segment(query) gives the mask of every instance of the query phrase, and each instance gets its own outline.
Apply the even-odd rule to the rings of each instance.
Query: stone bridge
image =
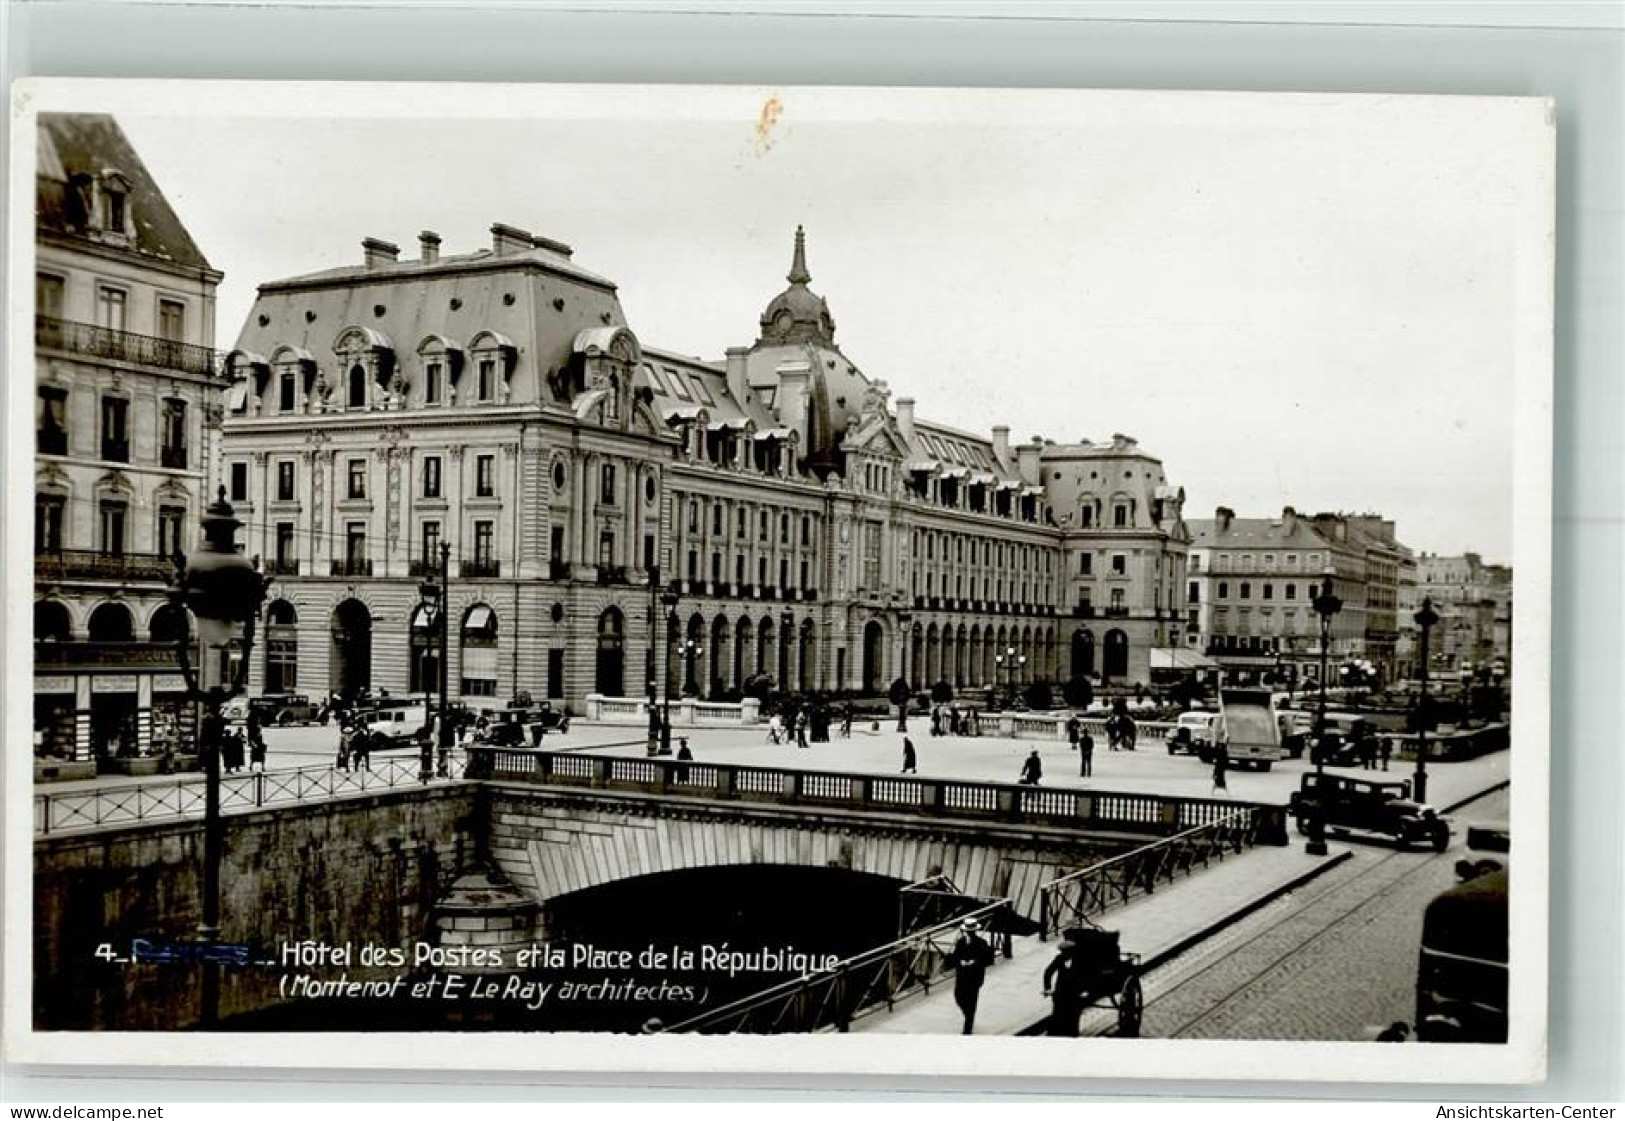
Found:
[[[1036,919],[1041,886],[1058,876],[1169,835],[1243,812],[1256,815],[1264,843],[1287,843],[1285,815],[1281,807],[1232,801],[954,781],[891,775],[864,775],[522,750],[474,749],[469,775],[482,779],[490,854],[508,877],[540,902],[638,875],[750,863],[840,867],[910,883],[943,874],[969,895],[1009,898],[1020,914]]]

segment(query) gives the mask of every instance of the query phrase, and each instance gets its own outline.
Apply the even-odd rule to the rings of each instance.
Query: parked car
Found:
[[[545,703],[536,707],[512,707],[491,712],[481,718],[486,722],[480,739],[489,745],[507,747],[527,747],[539,745],[543,736],[550,731],[561,735],[568,731],[569,717],[567,713],[558,712]]]
[[[1318,814],[1329,831],[1341,833],[1357,832],[1390,837],[1402,848],[1426,845],[1441,853],[1448,847],[1451,831],[1449,821],[1429,806],[1412,800],[1410,780],[1388,781],[1365,780],[1342,775],[1307,772],[1301,777],[1300,788],[1291,795],[1289,808],[1301,833],[1308,833],[1312,818]]]
[[[249,702],[250,710],[256,712],[263,724],[274,725],[308,724],[316,720],[318,707],[307,695],[290,693],[264,695],[254,698]]]

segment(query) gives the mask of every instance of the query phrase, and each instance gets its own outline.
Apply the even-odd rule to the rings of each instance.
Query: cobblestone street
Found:
[[[1444,854],[1403,853],[1372,845],[1353,844],[1354,859],[1231,927],[1148,977],[1144,1035],[1156,1038],[1335,1040],[1370,1040],[1393,1021],[1413,1022],[1418,948],[1423,910],[1436,894],[1456,883],[1453,866],[1463,853],[1459,840]],[[1503,791],[1471,803],[1457,814],[1458,834],[1463,822],[1494,820],[1507,814],[1508,795]]]

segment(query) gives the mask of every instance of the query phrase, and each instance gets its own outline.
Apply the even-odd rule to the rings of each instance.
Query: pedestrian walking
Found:
[[[808,729],[809,717],[807,711],[804,709],[796,714],[795,727],[797,744],[798,748],[809,748]]]
[[[249,741],[249,760],[251,769],[264,770],[266,765],[267,753],[267,744],[262,735],[251,737]]]
[[[346,721],[341,726],[339,735],[336,762],[336,768],[345,772],[349,771],[355,733],[353,726]]]
[[[1092,777],[1092,761],[1095,745],[1095,741],[1090,733],[1085,728],[1081,733],[1079,742],[1080,762],[1080,777]]]
[[[1024,762],[1018,784],[1027,785],[1039,785],[1042,777],[1042,765],[1038,750],[1034,747]]]
[[[689,769],[686,764],[694,759],[689,744],[687,736],[679,738],[679,748],[676,755],[678,765],[674,771],[675,777],[678,782],[687,782]]]
[[[852,702],[848,701],[843,708],[841,721],[840,734],[842,738],[850,738],[852,734],[852,728],[854,713]]]
[[[1379,738],[1379,752],[1381,771],[1388,771],[1393,749],[1393,742],[1392,737],[1384,736]]]
[[[1214,746],[1212,778],[1212,793],[1223,791],[1228,795],[1227,780],[1227,773],[1229,762],[1227,744],[1220,742]]]
[[[963,1034],[972,1035],[979,996],[987,969],[995,959],[993,948],[980,936],[981,924],[976,918],[968,918],[961,923],[961,932],[947,960],[947,964],[955,973],[954,994],[955,1002],[963,1015]]]
[[[1082,998],[1087,982],[1074,933],[1067,931],[1055,957],[1046,968],[1043,977],[1043,995],[1051,999],[1052,1012],[1046,1027],[1046,1034],[1053,1037],[1077,1037],[1083,1006]]]
[[[1071,714],[1066,723],[1066,730],[1071,750],[1078,751],[1080,744],[1080,733],[1081,723],[1076,714]]]
[[[353,743],[353,763],[356,770],[370,770],[370,757],[373,746],[373,735],[364,728],[358,728]]]
[[[917,774],[917,760],[915,748],[911,740],[905,736],[903,743],[903,764],[901,773],[910,774]]]

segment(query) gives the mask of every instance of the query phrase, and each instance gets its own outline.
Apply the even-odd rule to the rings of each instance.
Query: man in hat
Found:
[[[995,956],[992,947],[980,936],[981,924],[975,917],[962,921],[960,934],[947,960],[947,964],[955,971],[954,997],[964,1017],[963,1034],[972,1034],[980,990],[983,984],[987,967],[992,964]]]
[[[1069,929],[1064,935],[1056,956],[1046,969],[1043,977],[1044,995],[1050,997],[1052,1002],[1052,1013],[1045,1033],[1050,1036],[1075,1037],[1079,1036],[1079,1023],[1083,1008],[1083,995],[1086,984],[1084,965],[1078,952],[1077,933]]]

